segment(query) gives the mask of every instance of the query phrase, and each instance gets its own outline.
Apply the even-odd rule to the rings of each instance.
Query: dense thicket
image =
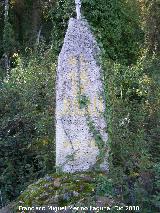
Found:
[[[160,199],[159,192],[159,155],[160,147],[159,143],[160,99],[159,71],[160,67],[159,59],[160,51],[160,18],[160,0],[141,1],[137,0],[101,0],[97,1],[83,0],[82,8],[84,17],[88,20],[102,50],[102,61],[104,73],[104,81],[106,97],[106,117],[108,125],[110,152],[110,175],[113,183],[114,191],[113,195],[124,202],[133,205],[140,205],[143,212],[158,212]],[[47,173],[55,172],[55,137],[54,118],[55,96],[55,79],[58,54],[62,45],[69,17],[75,17],[74,0],[57,1],[53,0],[42,1],[38,0],[11,0],[8,6],[8,16],[5,12],[6,1],[0,2],[0,130],[0,174],[1,206],[17,197],[22,190],[30,183]],[[105,182],[100,185],[101,190],[105,184]]]
[[[55,99],[54,101],[55,88],[54,84],[55,80],[55,66],[53,58],[50,51],[43,53],[42,54],[40,48],[38,58],[33,54],[26,65],[19,57],[16,62],[17,64],[15,68],[11,70],[9,78],[4,80],[1,86],[0,95],[1,99],[0,108],[0,120],[1,124],[0,133],[0,145],[1,149],[0,156],[0,178],[1,188],[5,202],[16,197],[24,187],[37,178],[42,176],[48,172],[54,170],[55,155],[54,140],[55,135],[54,126],[54,115]]]

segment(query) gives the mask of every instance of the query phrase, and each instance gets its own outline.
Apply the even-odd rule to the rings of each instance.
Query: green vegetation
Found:
[[[3,195],[3,199],[7,202],[15,198],[26,186],[37,178],[43,176],[48,172],[54,170],[55,154],[54,142],[55,134],[54,128],[55,90],[55,64],[52,60],[52,51],[49,49],[47,53],[38,56],[38,58],[34,55],[28,59],[29,63],[23,64],[26,62],[17,55],[14,56],[16,64],[16,68],[12,69],[9,77],[3,81],[1,85],[0,96],[1,97],[0,108],[1,115],[0,120],[1,124],[0,133],[0,145],[1,149],[0,156],[0,178],[1,188]]]
[[[62,45],[69,17],[75,17],[74,0],[47,0],[43,1],[21,0],[10,0],[8,18],[4,16],[4,1],[0,1],[0,127],[0,207],[16,199],[23,190],[25,192],[18,198],[27,205],[35,204],[39,205],[53,203],[50,199],[56,199],[55,193],[59,192],[60,205],[73,203],[83,206],[83,198],[86,205],[93,202],[96,206],[97,201],[94,196],[109,198],[108,202],[122,203],[127,205],[140,206],[142,212],[155,213],[160,211],[159,180],[160,161],[159,163],[160,146],[159,142],[160,138],[160,63],[160,0],[107,0],[82,0],[82,6],[83,14],[88,21],[95,35],[102,50],[101,63],[103,67],[106,102],[106,120],[108,125],[107,130],[109,134],[110,155],[110,171],[108,175],[96,173],[84,174],[82,182],[86,188],[80,192],[80,186],[76,182],[82,177],[78,174],[66,176],[55,174],[55,118],[54,114],[55,108],[55,82],[57,58]],[[85,108],[89,101],[86,96],[80,95],[79,100],[80,107]],[[62,184],[55,189],[55,182],[58,178]],[[78,196],[71,194],[71,191],[79,192]],[[101,138],[97,138],[101,147]],[[98,137],[96,131],[94,137]],[[88,195],[92,195],[90,200]]]
[[[105,206],[111,206],[115,202],[112,197],[112,184],[111,180],[107,178],[105,174],[92,172],[88,173],[66,174],[60,173],[62,174],[47,175],[43,178],[40,179],[35,183],[31,185],[24,191],[22,195],[19,196],[18,203],[14,203],[14,208],[16,213],[17,206],[55,206],[62,207],[66,206],[69,208],[79,207],[88,207],[93,206],[97,207],[100,202]],[[116,199],[116,204],[121,202]]]
[[[107,62],[106,85],[106,91],[108,98],[106,102],[107,106],[108,123],[109,125],[108,129],[110,137],[109,139],[111,151],[110,154],[111,168],[110,172],[115,184],[116,194],[121,197],[122,200],[133,203],[131,204],[142,206],[144,212],[153,212],[154,208],[152,209],[151,201],[154,194],[159,192],[155,186],[155,182],[154,176],[158,171],[156,173],[152,170],[154,166],[158,162],[157,153],[159,153],[159,145],[157,144],[159,136],[157,129],[159,125],[158,121],[159,115],[159,102],[157,98],[159,93],[159,85],[155,90],[154,85],[156,84],[154,80],[150,75],[149,70],[155,71],[157,69],[154,58],[151,62],[148,58],[143,58],[143,60],[138,61],[136,65],[129,67],[122,66],[118,64],[113,65]],[[152,146],[156,147],[156,152],[153,151]],[[153,119],[154,115],[158,118]],[[156,93],[156,97],[152,96]]]

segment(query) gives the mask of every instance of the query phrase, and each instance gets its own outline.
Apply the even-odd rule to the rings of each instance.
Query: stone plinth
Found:
[[[105,104],[104,103],[104,94],[103,90],[101,69],[97,62],[97,60],[100,50],[90,30],[87,22],[83,20],[72,19],[70,19],[68,29],[65,37],[64,42],[58,61],[56,92],[56,165],[61,167],[64,172],[69,172],[84,171],[88,170],[94,166],[100,153],[100,151],[97,144],[95,132],[103,139],[103,146],[106,150],[106,154],[104,157],[104,161],[101,165],[101,170],[108,170],[107,155],[107,142],[108,136],[106,132],[106,123],[104,117]]]

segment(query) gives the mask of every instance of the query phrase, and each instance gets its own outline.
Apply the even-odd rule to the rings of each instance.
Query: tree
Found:
[[[6,71],[6,75],[10,74],[9,73],[10,67],[10,59],[12,52],[14,48],[15,42],[14,37],[14,33],[12,27],[12,26],[9,21],[9,1],[7,0],[5,0],[5,4],[4,5],[5,7],[4,12],[5,10],[4,15],[4,22],[3,39],[3,48],[4,52],[3,57],[4,55],[4,67]]]

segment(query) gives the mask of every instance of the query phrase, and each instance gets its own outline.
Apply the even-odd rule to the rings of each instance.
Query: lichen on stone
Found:
[[[97,158],[101,152],[98,146],[91,146],[91,142],[95,139],[87,123],[86,112],[90,117],[93,122],[94,122],[97,129],[100,133],[106,147],[108,147],[107,141],[108,139],[108,135],[106,131],[106,122],[103,114],[105,110],[103,83],[101,77],[102,73],[101,66],[97,63],[100,53],[100,49],[92,33],[88,23],[86,20],[79,20],[72,18],[70,18],[62,49],[59,55],[58,62],[56,88],[56,166],[61,167],[62,171],[75,173],[73,172],[87,171],[96,164]],[[108,170],[108,155],[103,155],[104,160],[102,163],[101,170]],[[69,160],[68,156],[73,156]],[[101,99],[99,96],[101,93]]]
[[[47,206],[49,205],[62,207],[65,206],[70,206],[87,205],[88,202],[93,203],[97,201],[100,197],[103,197],[103,203],[105,199],[104,194],[106,197],[106,201],[108,202],[112,200],[108,194],[99,193],[98,188],[103,187],[102,184],[104,180],[107,180],[107,175],[103,173],[86,172],[86,173],[65,174],[67,173],[47,175],[28,187],[19,197],[16,202],[15,209],[16,209],[20,206],[30,207],[35,206]]]

